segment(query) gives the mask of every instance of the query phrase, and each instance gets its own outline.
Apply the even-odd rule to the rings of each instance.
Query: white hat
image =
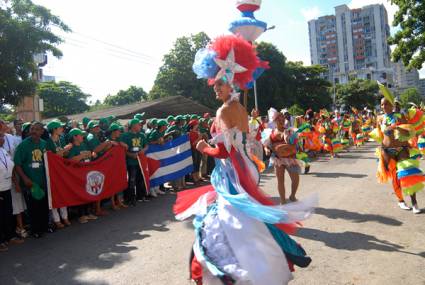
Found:
[[[268,111],[268,115],[269,121],[275,121],[279,114],[279,113],[276,109],[272,108],[271,107]]]

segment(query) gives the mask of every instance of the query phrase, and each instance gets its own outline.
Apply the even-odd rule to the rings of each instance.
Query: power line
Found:
[[[157,61],[158,59],[157,58],[150,55],[129,49],[125,47],[120,46],[113,43],[107,42],[85,34],[75,31],[73,31],[72,34],[78,35],[85,38],[114,48],[120,50],[120,52],[129,54],[130,55],[139,57],[144,58],[147,60],[152,60]],[[53,26],[60,28],[58,25],[53,24]],[[61,37],[66,37],[64,33]],[[80,40],[76,40],[81,42],[83,42]]]
[[[144,64],[153,65],[155,61],[149,61],[144,58],[126,53],[121,52],[113,50],[103,47],[94,47],[87,43],[81,42],[81,41],[70,38],[64,37],[65,41],[72,46],[84,49],[90,49],[94,51],[100,51],[108,55],[118,58],[124,59],[130,61],[136,61]]]

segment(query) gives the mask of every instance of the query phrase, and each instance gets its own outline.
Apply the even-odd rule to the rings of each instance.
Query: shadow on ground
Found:
[[[363,174],[359,174],[341,173],[325,173],[311,172],[309,175],[320,178],[355,178],[355,179],[367,177],[369,175]]]
[[[380,215],[370,214],[363,214],[355,212],[351,212],[346,210],[339,209],[315,208],[315,214],[325,216],[330,219],[342,219],[351,221],[355,223],[375,222],[391,226],[401,226],[403,223],[393,218]]]
[[[419,256],[425,259],[425,252],[417,253],[408,252],[403,250],[404,247],[394,243],[376,238],[375,236],[349,231],[338,233],[332,233],[316,229],[302,228],[297,232],[296,236],[311,240],[323,242],[328,247],[340,250],[354,251],[361,250],[374,250],[388,252],[396,252]]]
[[[102,284],[97,281],[93,283],[83,282],[77,278],[81,273],[87,270],[96,270],[109,269],[131,259],[130,252],[141,249],[129,245],[132,241],[150,238],[146,231],[157,231],[164,232],[169,231],[167,224],[175,219],[172,210],[172,206],[177,196],[169,194],[148,202],[140,203],[135,207],[121,210],[87,224],[81,225],[74,221],[72,226],[63,230],[47,235],[43,238],[38,240],[28,239],[23,245],[10,247],[9,252],[0,254],[0,284]]]

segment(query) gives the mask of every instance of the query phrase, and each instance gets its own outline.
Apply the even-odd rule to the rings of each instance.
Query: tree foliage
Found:
[[[105,98],[104,103],[105,105],[112,106],[116,106],[125,105],[142,101],[143,100],[147,100],[148,98],[148,94],[142,89],[144,88],[134,86],[130,86],[127,90],[121,90],[115,95],[109,95]]]
[[[413,103],[419,106],[422,101],[422,97],[419,92],[416,88],[410,88],[406,90],[400,95],[400,102],[403,108],[409,107],[409,103]]]
[[[339,84],[336,87],[337,105],[344,105],[347,107],[354,107],[358,109],[366,107],[372,108],[378,103],[379,99],[377,95],[379,90],[377,83],[373,81],[357,79],[343,85]]]
[[[304,66],[302,62],[289,62],[286,69],[287,69],[288,77],[287,82],[282,82],[287,85],[288,90],[294,99],[287,106],[294,104],[298,104],[301,108],[306,109],[312,108],[315,112],[322,108],[326,108],[330,106],[332,102],[332,99],[330,95],[330,91],[331,83],[320,76],[327,71],[325,67],[318,65],[308,66]]]
[[[297,116],[304,115],[305,113],[304,109],[303,109],[297,104],[295,104],[291,106],[288,110],[289,113],[293,116]]]
[[[421,69],[423,64],[425,61],[425,1],[421,0],[391,0],[392,3],[397,5],[399,8],[395,15],[393,23],[393,27],[400,27],[400,29],[396,32],[394,36],[389,39],[389,43],[396,46],[392,54],[393,61],[397,62],[400,60],[409,68]]]
[[[42,6],[33,4],[30,0],[9,0],[11,1],[0,0],[0,103],[16,105],[23,96],[31,95],[35,92],[36,83],[32,75],[38,70],[34,62],[34,55],[42,53],[51,52],[54,56],[59,57],[63,54],[55,46],[63,41],[51,31],[52,25],[64,31],[69,31],[69,28],[56,16],[51,14],[49,10]]]
[[[329,92],[330,83],[320,77],[325,72],[325,68],[318,66],[305,67],[300,63],[287,63],[285,57],[277,47],[269,43],[261,42],[256,45],[259,58],[269,62],[270,67],[257,81],[257,85],[259,109],[264,114],[269,107],[283,108],[297,104],[303,109],[312,108],[316,110],[323,107],[328,107],[331,103],[331,98]],[[218,105],[211,87],[207,85],[206,80],[199,80],[191,69],[196,52],[207,45],[210,40],[204,32],[190,37],[183,37],[178,39],[170,53],[164,56],[164,63],[160,69],[149,97],[153,99],[169,96],[181,95],[194,100],[209,107],[214,108]],[[248,109],[254,108],[254,91],[249,89],[248,104]]]
[[[205,48],[211,39],[204,33],[203,32],[187,37],[182,37],[177,39],[171,51],[163,57],[163,64],[158,73],[152,89],[149,95],[150,99],[155,99],[164,97],[180,95],[191,99],[210,107],[216,107],[217,103],[213,94],[213,90],[208,85],[206,81],[197,79],[192,69],[192,67],[196,52],[201,48]]]
[[[37,92],[39,96],[43,99],[44,103],[44,109],[43,116],[48,118],[60,116],[65,115],[70,115],[74,114],[81,113],[88,111],[90,107],[86,104],[86,100],[91,96],[86,94],[77,86],[65,81],[62,81],[57,83],[51,82],[40,83],[37,88]]]

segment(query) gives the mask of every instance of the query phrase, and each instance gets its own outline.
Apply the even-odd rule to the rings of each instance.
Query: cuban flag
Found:
[[[147,189],[178,179],[188,174],[193,172],[193,167],[192,152],[188,135],[183,135],[162,145],[150,145],[144,155],[139,155],[139,162],[143,171],[142,171]]]

